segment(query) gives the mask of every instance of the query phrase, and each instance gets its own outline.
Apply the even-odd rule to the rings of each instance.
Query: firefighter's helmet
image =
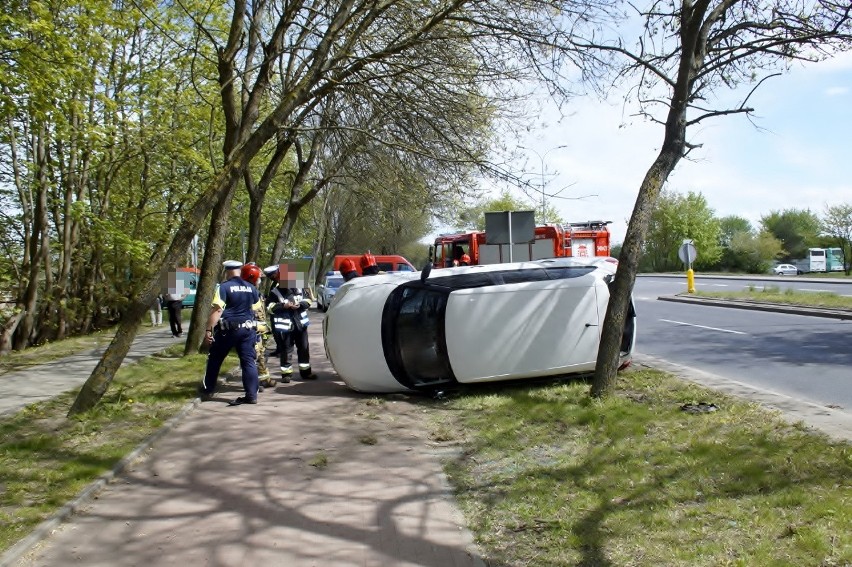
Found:
[[[249,263],[242,266],[240,274],[240,278],[256,286],[262,276],[262,271],[259,266],[254,263]]]
[[[460,265],[461,265],[465,266],[470,265],[471,261],[470,256],[467,254],[463,254],[460,259]]]
[[[356,266],[353,260],[348,258],[344,258],[342,262],[340,263],[339,270],[341,274],[345,275],[351,272],[357,272]]]
[[[377,267],[377,262],[375,256],[369,251],[360,257],[360,265],[363,270],[370,267]]]

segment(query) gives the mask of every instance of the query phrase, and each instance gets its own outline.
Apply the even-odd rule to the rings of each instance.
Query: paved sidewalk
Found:
[[[0,375],[0,416],[16,412],[29,404],[48,399],[70,390],[78,388],[84,384],[97,364],[108,344],[103,347],[82,352],[54,361],[22,370]],[[173,344],[184,341],[184,338],[173,338],[167,324],[159,328],[137,335],[131,348],[122,365],[132,364],[149,355],[163,350]]]
[[[324,356],[316,313],[311,336],[312,362],[320,380],[277,385],[260,394],[258,405],[228,406],[226,402],[242,393],[239,381],[226,384],[212,401],[198,404],[148,451],[146,456],[125,470],[93,500],[82,502],[77,513],[11,566],[168,566],[181,565],[244,566],[481,566],[441,469],[440,455],[448,449],[429,440],[417,409],[400,396],[378,399],[353,392],[341,384]]]
[[[339,381],[324,356],[318,313],[312,313],[311,352],[318,381],[281,384],[260,394],[260,404],[229,407],[226,402],[242,393],[238,380],[225,386],[210,403],[191,403],[188,412],[149,449],[93,498],[81,498],[75,506],[75,514],[25,553],[0,557],[0,565],[57,567],[75,564],[90,566],[315,566],[427,566],[431,567],[482,566],[442,472],[440,461],[449,449],[428,439],[423,414],[403,396],[366,396],[351,391]],[[662,360],[636,354],[636,362],[679,374],[685,378],[780,409],[790,420],[802,420],[839,438],[852,437],[849,414],[819,408]],[[28,384],[17,383],[16,389],[34,388],[40,396],[46,379],[56,391],[77,386],[71,381],[84,381],[96,360],[84,371],[82,359],[71,366],[67,361],[48,369],[26,371]],[[155,352],[178,339],[157,337],[154,332],[138,336],[131,353]],[[1,398],[19,395],[14,389]]]

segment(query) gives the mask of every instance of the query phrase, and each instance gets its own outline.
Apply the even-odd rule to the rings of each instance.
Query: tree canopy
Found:
[[[826,1],[798,4],[781,0],[748,5],[737,0],[623,6],[600,1],[492,0],[266,2],[122,4],[88,0],[49,6],[39,2],[12,2],[0,24],[0,236],[6,261],[0,271],[12,307],[3,312],[0,352],[119,323],[118,332],[71,409],[74,414],[92,407],[108,387],[160,285],[163,272],[188,263],[193,242],[201,242],[201,298],[212,293],[224,255],[242,253],[263,264],[310,247],[317,258],[339,246],[371,245],[387,251],[427,230],[432,219],[453,217],[456,205],[474,197],[477,176],[521,187],[529,180],[494,156],[498,125],[523,117],[523,95],[542,86],[561,103],[586,88],[602,92],[630,81],[642,115],[665,126],[659,154],[642,183],[622,251],[599,358],[595,392],[604,392],[613,375],[623,318],[657,198],[670,172],[696,145],[686,137],[689,126],[727,114],[750,114],[747,102],[715,109],[710,102],[714,91],[743,83],[758,85],[796,59],[815,59],[849,47],[849,4]],[[636,45],[616,32],[625,15],[643,19],[642,37]],[[194,313],[186,350],[198,347],[206,305]],[[673,229],[710,238],[698,229],[709,222],[699,216]],[[341,245],[337,230],[349,230],[350,239]],[[712,259],[717,237],[701,257]],[[795,243],[790,234],[784,242],[788,252]]]
[[[817,247],[817,241],[821,228],[819,219],[816,214],[806,209],[788,209],[781,211],[773,211],[761,218],[762,227],[780,241],[784,251],[780,260],[785,262],[806,257],[808,247]]]
[[[826,206],[820,227],[823,233],[829,237],[837,247],[841,248],[843,254],[844,272],[849,276],[852,262],[852,203],[846,203],[832,206]]]
[[[721,256],[722,249],[719,243],[720,223],[708,205],[706,199],[702,194],[691,191],[684,195],[665,190],[659,198],[656,207],[651,215],[647,238],[641,265],[644,271],[675,271],[685,269],[677,253],[684,240],[691,239],[697,250],[696,268],[715,265]]]

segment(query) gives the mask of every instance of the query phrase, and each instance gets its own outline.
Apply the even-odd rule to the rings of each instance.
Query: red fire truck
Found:
[[[588,221],[565,225],[557,224],[540,225],[535,228],[534,239],[531,243],[514,244],[512,248],[511,261],[525,261],[559,257],[610,256],[610,234],[606,226],[612,221]],[[433,263],[435,268],[449,267],[464,254],[470,256],[470,265],[483,265],[510,262],[509,244],[486,244],[486,234],[483,230],[461,233],[440,235],[434,242],[434,256]]]

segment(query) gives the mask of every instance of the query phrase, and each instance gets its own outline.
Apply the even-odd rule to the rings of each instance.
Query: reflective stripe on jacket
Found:
[[[300,323],[302,328],[306,327],[310,324],[308,313],[309,302],[303,299],[302,295],[297,290],[287,289],[287,297],[282,293],[282,289],[277,287],[272,288],[267,298],[267,310],[271,313],[273,330],[280,333],[291,332],[294,328],[294,319]],[[287,307],[291,303],[297,303],[301,306],[298,311]]]

